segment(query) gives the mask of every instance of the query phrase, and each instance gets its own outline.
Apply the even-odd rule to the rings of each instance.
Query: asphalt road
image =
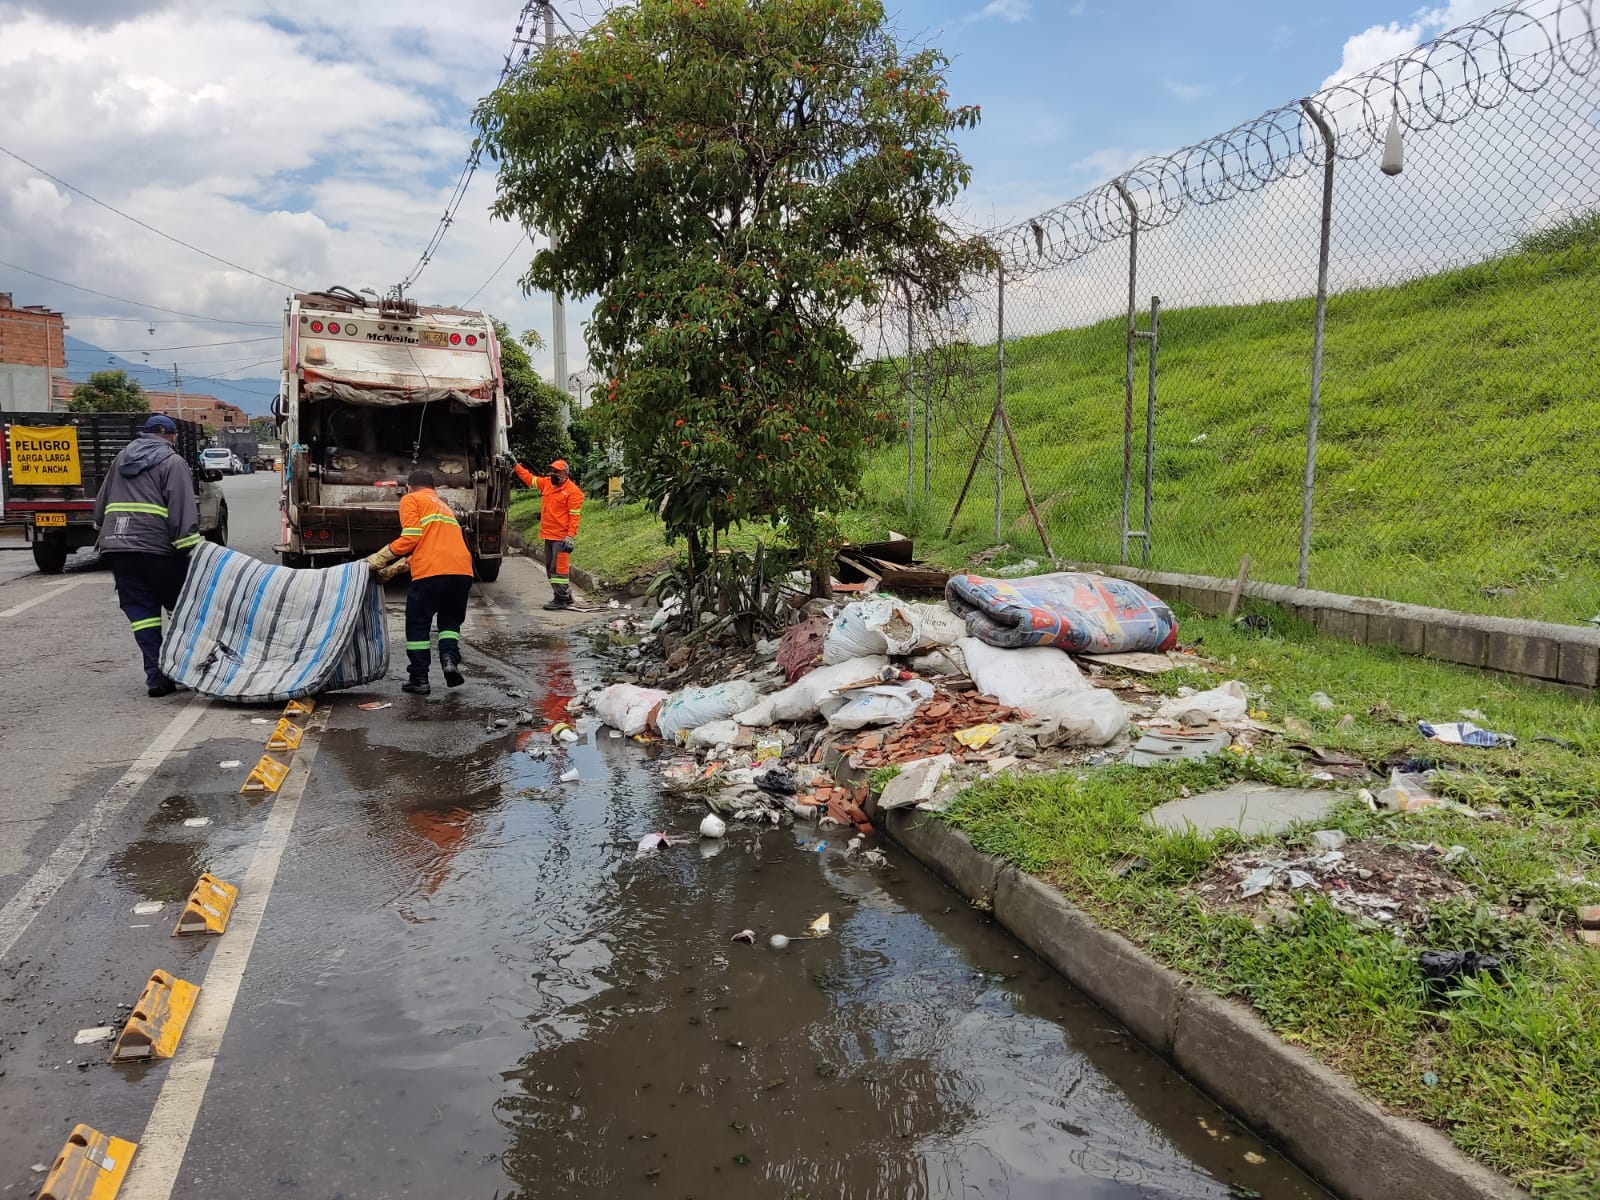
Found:
[[[870,867],[808,829],[735,829],[720,843],[694,838],[702,809],[662,796],[643,748],[587,726],[578,745],[559,748],[544,731],[601,672],[575,627],[593,616],[541,612],[548,590],[530,560],[510,559],[498,584],[476,587],[465,632],[468,684],[424,701],[398,692],[402,666],[368,690],[325,697],[276,797],[239,794],[277,712],[182,695],[151,701],[106,570],[82,555],[62,577],[0,572],[0,632],[10,650],[0,711],[0,1195],[30,1196],[76,1122],[139,1143],[121,1200],[418,1197],[771,1196],[1304,1198],[1323,1194],[1206,1101],[1083,998],[891,846],[887,867]],[[204,989],[171,1061],[111,1066],[106,1042],[78,1044],[79,1031],[117,1025],[156,968]],[[266,558],[276,532],[275,476],[227,479],[234,546]],[[242,888],[222,937],[170,937],[183,899],[203,869]],[[683,843],[640,860],[638,838],[656,829],[684,833]],[[820,912],[833,914],[829,937],[801,936]],[[398,586],[387,597],[394,634],[404,595]],[[744,926],[759,931],[754,947],[729,941]],[[536,732],[515,723],[521,708],[536,713]],[[795,938],[784,952],[766,944],[773,932]]]

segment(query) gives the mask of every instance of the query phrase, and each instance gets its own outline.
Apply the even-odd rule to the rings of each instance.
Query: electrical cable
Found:
[[[119,355],[128,354],[145,354],[190,349],[209,349],[226,346],[247,344],[280,340],[275,335],[263,337],[163,347],[140,347],[124,350],[106,349],[106,353]]]
[[[223,258],[174,236],[101,200],[80,188],[52,174],[0,144],[0,151],[20,163],[55,183],[73,192],[94,204],[162,238],[222,265],[292,291],[296,290],[293,285]]]
[[[0,266],[78,291],[133,306],[205,322],[234,326],[276,328],[279,322],[231,321],[167,308],[107,293],[68,282],[0,259]]]
[[[465,308],[473,302],[498,276],[525,241],[531,242],[531,235],[525,231],[486,280],[463,302],[458,307]]]

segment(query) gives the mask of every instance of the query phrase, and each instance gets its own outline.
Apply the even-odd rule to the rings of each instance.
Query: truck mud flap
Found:
[[[103,1134],[85,1124],[77,1124],[46,1177],[37,1200],[112,1200],[124,1182],[137,1147],[135,1143]]]
[[[158,969],[151,976],[112,1051],[111,1062],[139,1061],[170,1058],[175,1051],[201,991],[199,986],[177,978]]]
[[[191,893],[173,931],[173,937],[196,933],[209,933],[220,934],[224,932],[238,897],[238,888],[219,879],[208,873],[203,873]]]

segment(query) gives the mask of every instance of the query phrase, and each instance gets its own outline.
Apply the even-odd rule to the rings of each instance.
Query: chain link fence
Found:
[[[1248,554],[1251,578],[1471,611],[1581,623],[1600,613],[1600,48],[1594,0],[1521,0],[1387,64],[1170,156],[1146,160],[1107,185],[992,235],[1003,269],[975,285],[962,312],[917,315],[898,367],[907,401],[906,479],[896,481],[880,459],[866,482],[879,496],[904,494],[927,528],[971,547],[1004,542],[1041,558],[1232,576]],[[1005,437],[1014,432],[1019,472]]]

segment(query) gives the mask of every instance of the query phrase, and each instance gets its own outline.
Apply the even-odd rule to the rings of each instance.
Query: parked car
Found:
[[[237,469],[237,460],[231,451],[224,447],[208,447],[201,452],[201,464],[204,469],[214,470],[229,475],[236,473]]]

